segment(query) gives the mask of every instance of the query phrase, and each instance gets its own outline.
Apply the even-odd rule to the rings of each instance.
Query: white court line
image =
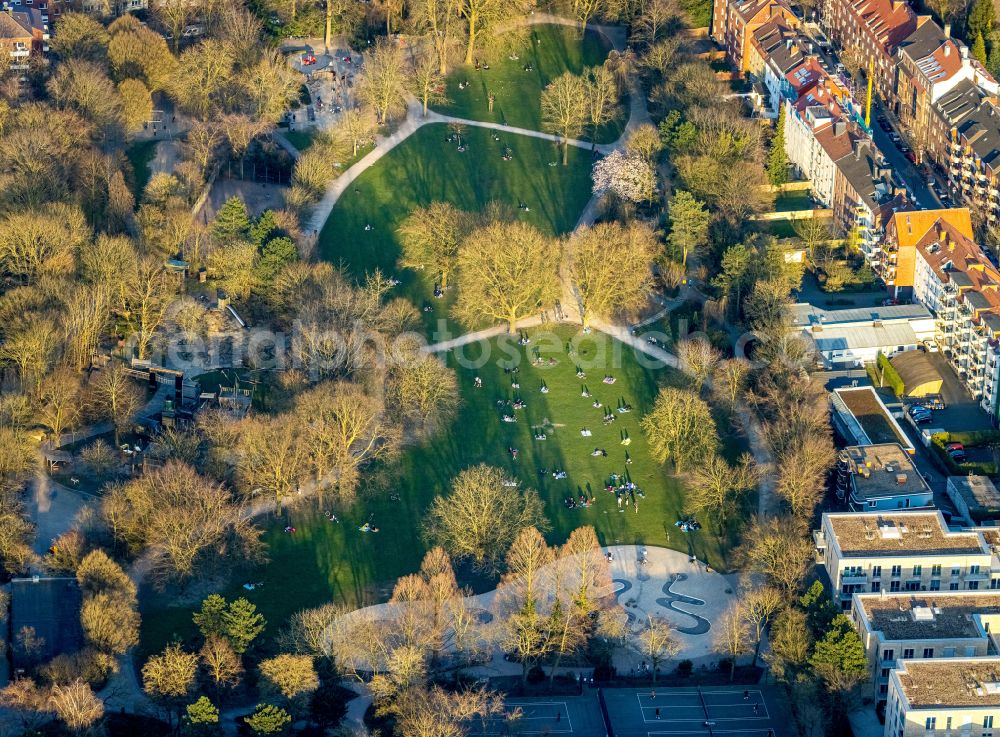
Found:
[[[713,729],[712,734],[754,735],[752,737],[767,737],[767,729],[743,729],[725,730]],[[697,732],[646,732],[647,737],[704,737],[708,732],[699,731]]]
[[[530,720],[549,720],[553,725],[559,724],[559,728],[550,728],[535,730],[516,729],[521,734],[539,734],[543,733],[556,734],[570,734],[574,732],[567,702],[522,702],[509,700],[504,702],[505,714],[509,707],[520,707],[525,711],[525,715],[514,721],[510,724],[523,724]],[[558,708],[562,720],[557,723],[554,715],[536,715],[536,707]],[[527,710],[531,708],[530,717]]]
[[[758,735],[761,737],[765,737],[769,732],[765,729],[739,730],[727,730],[721,731],[713,729],[711,734],[720,736],[725,735],[732,735],[747,734]],[[692,732],[688,731],[672,732],[654,731],[656,732],[647,732],[648,737],[660,737],[664,736],[671,737],[684,737],[688,735],[698,736],[707,733],[700,731]]]

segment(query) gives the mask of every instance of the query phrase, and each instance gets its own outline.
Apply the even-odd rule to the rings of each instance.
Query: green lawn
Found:
[[[149,165],[155,155],[155,151],[158,140],[135,143],[126,149],[126,155],[133,169],[132,193],[137,204],[151,176]]]
[[[447,77],[446,90],[449,102],[433,106],[435,110],[457,117],[494,122],[541,131],[541,90],[566,70],[578,75],[585,67],[601,65],[612,47],[603,36],[593,31],[586,32],[581,40],[579,30],[565,26],[543,25],[531,27],[525,48],[517,53],[518,59],[509,59],[506,54],[490,63],[490,70],[477,70],[472,66],[459,66]],[[617,120],[598,129],[596,137],[597,142],[611,142],[619,137],[626,121],[627,107],[623,100],[622,113]],[[495,96],[494,111],[489,111],[488,98],[491,93]],[[465,89],[459,89],[459,83],[469,83]],[[525,71],[526,64],[534,67],[531,71]],[[584,137],[590,139],[589,131]]]
[[[492,199],[512,206],[518,217],[555,236],[571,231],[590,197],[592,157],[588,151],[571,147],[568,167],[548,165],[562,159],[551,142],[527,136],[498,134],[490,130],[470,127],[463,134],[464,152],[458,152],[456,143],[446,142],[450,130],[443,123],[423,127],[361,175],[338,201],[318,239],[322,257],[336,264],[344,263],[350,273],[359,278],[376,268],[394,274],[400,254],[396,231],[404,218],[415,208],[441,199],[469,212],[478,212]],[[406,269],[399,273],[401,293],[419,307],[432,306],[433,312],[424,313],[429,326],[445,315],[451,299],[433,300],[433,279]],[[509,162],[502,159],[503,147],[510,147],[514,157]],[[529,205],[528,213],[516,209],[520,200]]]
[[[810,197],[810,193],[806,190],[796,190],[779,193],[775,198],[774,211],[779,212],[796,211],[812,209],[814,206]]]
[[[299,131],[283,131],[284,136],[299,152],[303,152],[311,146],[316,136],[316,131],[310,129]]]
[[[566,353],[566,343],[577,335],[575,328],[561,328],[547,338],[533,331],[535,339],[526,348],[509,339],[489,341],[489,357],[480,368],[456,367],[464,401],[458,416],[431,441],[408,448],[390,469],[391,481],[381,491],[362,491],[352,509],[338,510],[339,525],[323,517],[324,504],[309,504],[280,518],[264,520],[270,563],[237,579],[223,593],[230,597],[243,595],[255,602],[275,629],[296,610],[332,601],[356,605],[385,599],[397,577],[417,569],[426,546],[420,534],[420,523],[432,498],[446,491],[457,472],[480,461],[504,467],[523,485],[540,491],[552,528],[548,539],[560,543],[575,527],[594,524],[603,543],[664,545],[686,551],[690,542],[699,558],[722,568],[725,564],[720,543],[706,518],[706,529],[689,537],[673,526],[682,510],[682,488],[650,456],[638,421],[651,405],[660,386],[679,379],[672,370],[647,366],[628,348],[601,336],[582,336],[572,357]],[[154,595],[144,600],[149,608],[143,622],[143,646],[146,651],[158,650],[173,634],[191,635],[190,611]],[[619,512],[613,495],[603,490],[611,473],[627,474],[646,495],[638,500],[638,509]],[[613,413],[617,420],[605,426],[602,421],[604,410],[591,406],[595,398],[613,410],[623,402],[633,405],[631,413]],[[568,509],[563,502],[570,495],[592,497],[595,503],[589,508]],[[502,370],[512,357],[519,362],[519,392],[511,388],[512,376]],[[528,402],[523,410],[501,410],[496,403],[517,396]],[[462,362],[466,367],[484,355],[482,346],[468,346]],[[532,427],[546,424],[547,440],[535,440]],[[381,530],[376,534],[361,533],[359,526],[369,520]],[[264,587],[248,593],[241,586],[247,580],[264,583]],[[507,424],[500,419],[503,411],[515,413],[519,421]],[[551,474],[552,469],[566,470],[569,478],[557,481]],[[544,360],[542,366],[531,365],[536,347]],[[601,382],[606,372],[618,380],[611,386]],[[591,457],[594,448],[607,449],[607,457]],[[576,378],[577,364],[586,369],[586,380]],[[520,450],[516,463],[507,451],[510,446]],[[581,385],[589,387],[592,398],[581,397]],[[294,535],[282,532],[288,523],[296,528]],[[483,381],[483,389],[473,387],[477,374]],[[582,428],[590,428],[593,437],[581,437]],[[453,353],[447,358],[454,367],[460,361]],[[478,580],[481,588],[491,588],[492,582]],[[542,380],[549,388],[547,395],[540,392]],[[626,447],[620,442],[625,435],[632,440]],[[626,451],[634,462],[625,464]]]

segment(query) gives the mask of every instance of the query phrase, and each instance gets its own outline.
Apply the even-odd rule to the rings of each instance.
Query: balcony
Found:
[[[827,543],[825,537],[825,533],[821,530],[814,530],[813,535],[814,545],[818,551],[825,551]]]
[[[866,573],[844,573],[841,577],[841,585],[867,585],[869,579]]]

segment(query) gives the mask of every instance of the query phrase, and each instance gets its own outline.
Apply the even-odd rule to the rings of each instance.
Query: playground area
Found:
[[[618,603],[626,609],[633,630],[638,630],[648,616],[662,617],[670,622],[681,649],[676,659],[689,659],[698,664],[716,661],[719,656],[714,651],[712,626],[736,597],[738,583],[736,574],[723,575],[707,566],[703,560],[693,559],[682,552],[663,547],[620,545],[606,548],[611,555],[611,573]],[[621,673],[638,674],[643,664],[639,653],[626,650],[616,656],[616,665]],[[669,539],[674,536],[681,538],[686,534],[676,529],[667,533]]]

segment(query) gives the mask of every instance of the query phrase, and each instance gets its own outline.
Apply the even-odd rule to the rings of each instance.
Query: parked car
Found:
[[[958,442],[950,442],[945,447],[946,451],[953,461],[957,463],[961,463],[965,461],[967,456],[963,444]]]
[[[890,141],[891,140],[898,145],[901,143],[901,138],[898,133],[893,132],[889,134]]]
[[[879,121],[879,125],[882,130],[888,133],[892,131],[892,125],[887,121],[883,120]]]

